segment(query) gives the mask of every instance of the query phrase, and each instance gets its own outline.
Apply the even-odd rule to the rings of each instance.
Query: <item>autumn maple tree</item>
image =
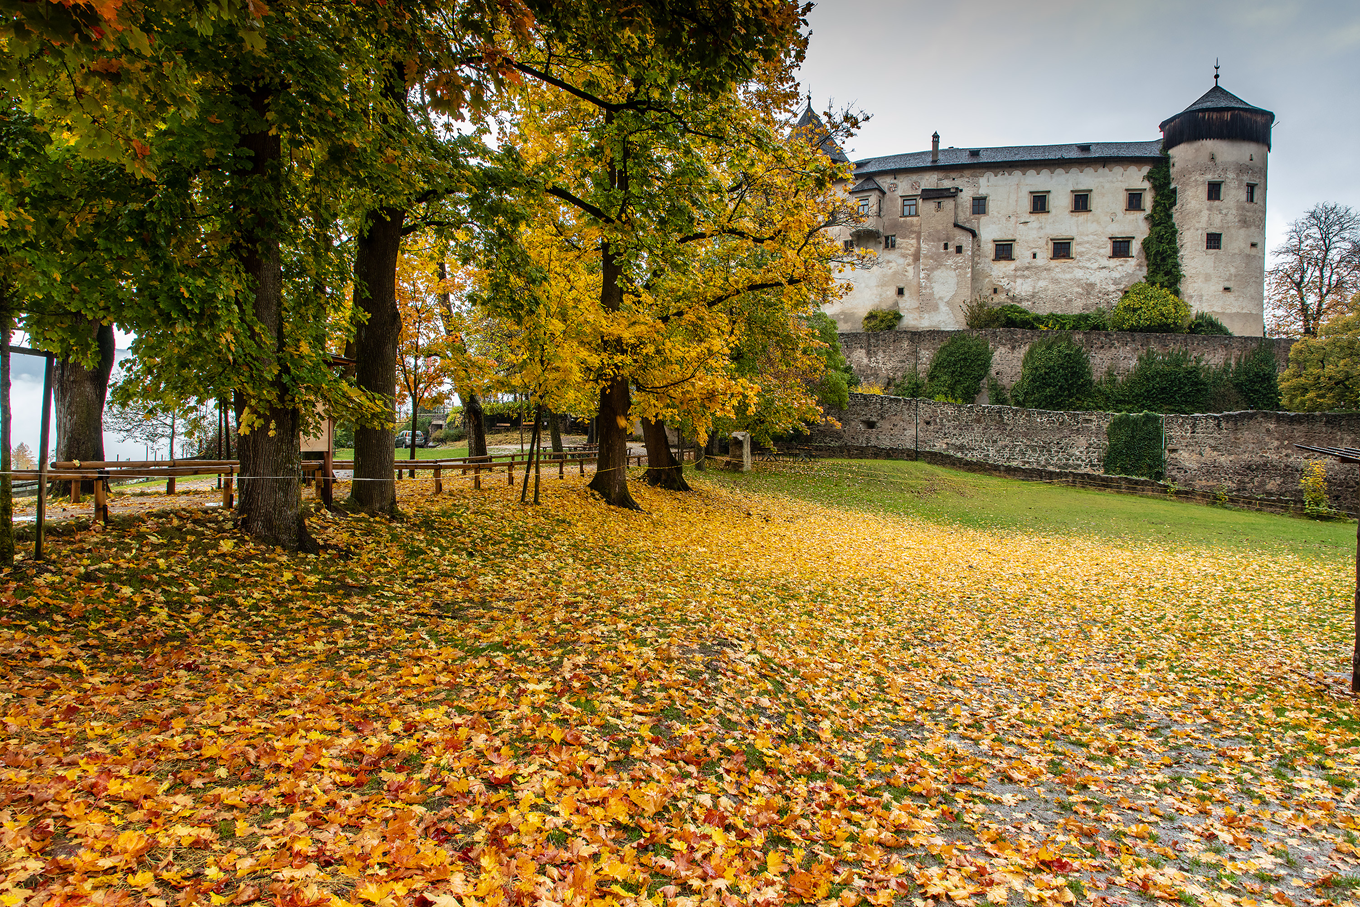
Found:
[[[779,138],[769,123],[760,123],[737,90],[764,69],[781,73],[802,52],[797,9],[773,7],[758,28],[741,35],[742,18],[694,23],[657,19],[656,34],[704,28],[706,43],[647,44],[644,54],[619,49],[607,31],[598,47],[577,43],[590,27],[522,53],[515,67],[531,79],[516,110],[516,140],[528,166],[541,170],[545,200],[535,228],[538,247],[555,241],[591,259],[577,266],[576,289],[593,295],[587,372],[598,388],[599,455],[592,487],[613,505],[633,507],[626,480],[626,438],[633,417],[644,413],[657,429],[656,418],[680,409],[668,403],[634,414],[632,394],[646,361],[659,377],[650,387],[658,391],[680,388],[696,400],[709,373],[695,366],[727,355],[718,336],[734,299],[750,305],[760,291],[786,290],[801,280],[778,270],[793,258],[776,240],[818,248],[817,229],[829,220],[825,203],[833,182],[827,170],[812,178],[826,195],[818,199],[820,222],[800,207],[789,220],[762,234],[751,218],[770,217],[776,206],[769,195],[777,165],[751,167],[758,152],[774,154]],[[754,43],[713,70],[685,54],[712,54],[725,41]],[[690,291],[683,278],[706,255],[723,276],[695,282],[713,292]],[[793,165],[783,175],[801,179],[807,172]]]

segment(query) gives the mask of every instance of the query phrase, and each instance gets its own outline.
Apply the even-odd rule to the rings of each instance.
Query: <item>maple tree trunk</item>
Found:
[[[640,509],[629,493],[627,481],[627,466],[628,414],[631,408],[631,398],[628,378],[616,377],[609,380],[601,390],[598,429],[598,448],[596,472],[588,487],[602,496],[606,503],[630,509]]]
[[[395,415],[396,360],[401,323],[396,300],[396,272],[405,209],[387,207],[374,212],[359,237],[356,250],[354,306],[367,314],[367,321],[358,328],[355,341],[356,385],[383,398],[389,419]],[[380,427],[355,426],[355,467],[350,499],[353,504],[369,512],[390,514],[396,511],[395,455],[391,423]]]
[[[551,448],[554,453],[563,453],[563,445],[561,427],[561,416],[553,412],[547,412],[549,424],[551,444]]]
[[[13,567],[15,551],[13,524],[12,469],[11,353],[10,348],[13,325],[12,303],[7,285],[0,283],[0,566]]]
[[[304,525],[301,507],[301,481],[300,414],[295,406],[289,406],[288,376],[277,367],[261,399],[273,402],[267,406],[240,398],[237,402],[238,410],[249,404],[263,423],[254,425],[238,444],[242,474],[239,509],[242,526],[254,539],[290,550],[317,550]],[[277,357],[284,348],[283,283],[277,216],[245,205],[237,214],[243,225],[241,263],[253,286],[251,304],[270,357]],[[240,144],[251,156],[251,165],[244,175],[249,182],[267,184],[281,160],[280,135],[265,130],[241,135]],[[262,122],[269,111],[271,95],[267,88],[244,91]]]
[[[587,487],[600,494],[607,504],[632,509],[640,509],[629,493],[627,481],[627,445],[631,399],[628,376],[616,376],[609,378],[601,389],[598,416],[598,449],[596,473]],[[601,303],[606,312],[618,312],[623,302],[622,269],[608,243],[602,243]],[[617,346],[617,341],[611,341],[610,346]]]
[[[473,457],[487,457],[487,448],[483,406],[479,396],[473,393],[468,393],[464,399],[463,416],[467,434],[468,456]]]
[[[90,319],[88,323],[95,338],[100,358],[92,369],[70,359],[59,360],[56,364],[54,381],[57,439],[54,459],[58,461],[101,461],[105,458],[102,421],[109,381],[115,358],[115,341],[113,327]],[[53,482],[53,492],[60,495],[70,494],[71,480]],[[94,480],[82,480],[81,493],[93,494]]]
[[[682,464],[674,457],[668,440],[664,421],[642,419],[642,430],[647,452],[648,465],[642,480],[653,486],[675,491],[691,491],[683,475]]]

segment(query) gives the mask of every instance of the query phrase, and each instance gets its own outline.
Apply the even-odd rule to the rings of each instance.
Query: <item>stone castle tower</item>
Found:
[[[1181,294],[1195,311],[1212,311],[1237,335],[1259,335],[1263,333],[1267,164],[1274,114],[1249,104],[1219,86],[1217,73],[1214,87],[1186,109],[1161,123],[1163,147],[1170,155],[1172,183],[1178,194],[1173,216],[1179,230],[1182,270]]]

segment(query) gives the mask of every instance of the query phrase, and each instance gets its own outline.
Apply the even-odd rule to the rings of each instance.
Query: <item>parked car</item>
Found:
[[[395,445],[397,449],[410,448],[412,431],[407,430],[401,432],[396,435],[396,441]],[[426,445],[426,440],[424,434],[419,431],[415,431],[415,446],[423,449]]]

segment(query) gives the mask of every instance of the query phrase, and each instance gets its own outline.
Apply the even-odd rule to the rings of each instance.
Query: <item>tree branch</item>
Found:
[[[567,191],[567,190],[557,186],[552,186],[547,189],[548,194],[572,204],[601,221],[608,223],[616,223],[615,219],[601,209]]]

